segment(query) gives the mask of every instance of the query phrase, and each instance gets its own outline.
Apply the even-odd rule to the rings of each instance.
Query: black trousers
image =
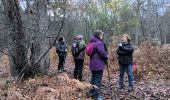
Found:
[[[74,59],[75,63],[74,76],[74,78],[79,80],[82,81],[83,67],[84,59]]]
[[[64,65],[66,56],[59,56],[59,59],[58,70],[64,70]]]
[[[95,99],[96,98],[100,95],[100,89],[103,75],[103,70],[99,71],[92,71],[91,84],[92,84],[98,87],[99,88],[95,88],[95,87],[88,92],[92,93],[92,95]]]

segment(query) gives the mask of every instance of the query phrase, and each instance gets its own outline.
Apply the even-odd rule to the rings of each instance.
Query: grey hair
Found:
[[[103,34],[103,31],[99,30],[97,30],[94,32],[94,36],[98,36],[97,37]]]

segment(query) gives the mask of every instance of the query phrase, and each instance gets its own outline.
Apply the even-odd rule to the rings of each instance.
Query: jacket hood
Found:
[[[90,42],[93,42],[102,41],[102,40],[94,36],[93,35],[90,39]]]

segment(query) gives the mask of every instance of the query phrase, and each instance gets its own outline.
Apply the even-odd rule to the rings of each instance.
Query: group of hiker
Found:
[[[100,88],[101,86],[103,74],[105,67],[107,64],[108,56],[108,52],[107,47],[103,40],[103,32],[100,30],[98,30],[94,32],[90,39],[89,44],[88,42],[87,46],[83,39],[83,37],[82,35],[78,35],[74,37],[74,40],[72,44],[72,48],[71,49],[75,64],[74,73],[74,78],[80,80],[81,82],[83,78],[82,76],[83,70],[83,66],[85,55],[86,54],[90,57],[89,70],[90,68],[91,74],[91,84],[98,87],[93,88],[86,94],[91,97],[92,97],[96,100],[102,100],[103,97],[100,92],[101,92]],[[123,89],[124,87],[124,83],[123,85],[124,79],[124,72],[126,71],[128,76],[128,80],[129,86],[128,91],[132,91],[134,89],[133,86],[133,75],[132,71],[133,65],[133,53],[134,49],[131,43],[131,39],[129,35],[127,34],[123,34],[121,38],[121,43],[118,45],[117,52],[119,64],[119,72],[120,70],[119,79],[119,83],[118,87],[119,89]],[[56,46],[56,50],[59,57],[58,71],[61,72],[65,71],[64,70],[64,65],[66,56],[68,49],[68,47],[65,41],[64,37],[60,37],[58,42]]]

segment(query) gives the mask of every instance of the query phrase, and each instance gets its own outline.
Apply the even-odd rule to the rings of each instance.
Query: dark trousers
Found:
[[[59,59],[58,70],[64,70],[64,65],[66,56],[59,56]]]
[[[95,86],[94,88],[90,90],[90,93],[92,93],[93,97],[96,98],[100,95],[100,89],[103,75],[103,70],[99,71],[92,71],[91,84],[95,85],[96,87],[97,85],[97,89]]]
[[[133,75],[132,71],[133,65],[131,64],[123,65],[125,64],[120,64],[119,66],[120,70],[119,81],[119,85],[122,86],[123,86],[124,78],[124,73],[126,70],[128,77],[129,87],[133,87]]]
[[[83,67],[84,59],[74,59],[75,63],[74,76],[74,78],[79,80],[82,81]]]

